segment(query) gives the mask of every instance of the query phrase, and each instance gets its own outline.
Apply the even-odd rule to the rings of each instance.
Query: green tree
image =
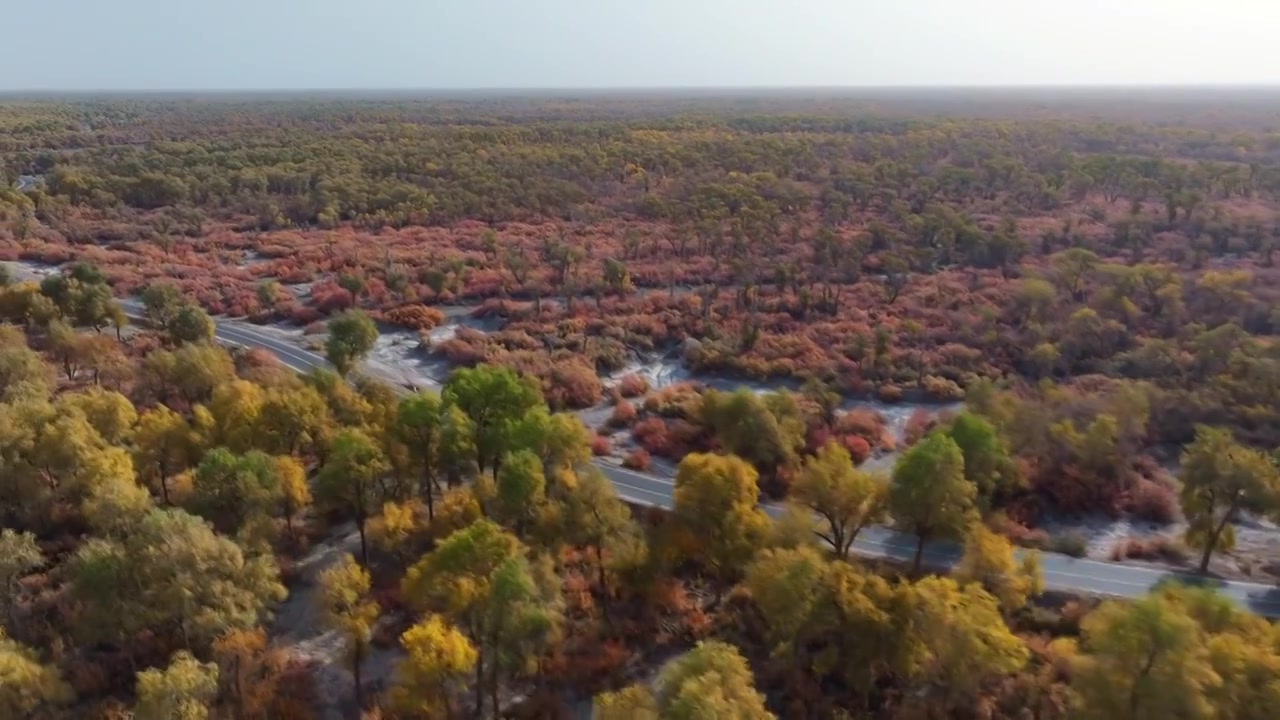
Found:
[[[129,474],[115,474],[103,478],[90,489],[81,505],[81,513],[96,534],[106,537],[120,536],[132,531],[154,507],[150,493]]]
[[[269,556],[246,557],[240,547],[230,540],[217,535],[203,520],[179,510],[153,510],[129,533],[120,538],[88,540],[75,552],[68,565],[71,593],[81,604],[79,636],[87,642],[110,642],[125,645],[146,628],[186,648],[203,648],[228,629],[255,627],[272,604],[286,596],[273,559]]]
[[[150,284],[143,292],[141,298],[144,309],[144,316],[147,321],[161,330],[168,332],[178,312],[184,304],[181,292],[174,284],[164,282]]]
[[[725,584],[750,561],[767,529],[768,518],[758,507],[757,473],[749,464],[737,457],[694,453],[683,458],[677,469],[674,493],[674,520],[683,540],[685,553],[711,570],[716,580],[717,601]]]
[[[765,623],[765,636],[774,657],[782,668],[809,667],[819,682],[837,682],[853,689],[864,702],[883,678],[909,675],[920,652],[919,642],[911,636],[908,611],[912,605],[908,586],[893,587],[882,578],[843,561],[831,561],[812,547],[763,550],[746,570],[744,584]],[[846,641],[857,636],[858,643]]]
[[[378,336],[378,331],[376,326],[366,313],[358,310],[351,310],[331,320],[328,324],[328,338],[325,346],[327,359],[342,375],[346,375],[360,362],[364,359],[373,348]]]
[[[366,532],[367,521],[380,505],[383,498],[380,481],[389,469],[389,464],[380,446],[361,430],[350,429],[340,432],[332,441],[325,464],[317,475],[315,489],[317,500],[326,507],[351,513],[356,523],[361,543],[361,558],[363,563],[368,563]]]
[[[824,596],[828,563],[814,548],[802,547],[793,549],[769,549],[761,551],[748,567],[744,575],[743,586],[749,590],[753,601],[765,619],[768,639],[775,653],[793,660],[814,630],[821,631],[817,626],[817,604],[829,601]]]
[[[827,530],[819,534],[832,548],[837,557],[846,557],[861,530],[869,525],[883,520],[888,486],[884,478],[856,469],[847,450],[832,441],[818,450],[816,455],[805,460],[791,488],[789,500],[816,513],[827,524]]]
[[[488,520],[482,519],[450,535],[409,570],[402,583],[402,594],[413,608],[441,613],[465,634],[477,650],[475,691],[476,715],[482,715],[487,690],[495,718],[498,711],[496,700],[497,684],[504,673],[523,665],[554,627],[559,611],[559,581],[551,574],[536,571],[524,557],[525,549],[516,538]]]
[[[1179,474],[1182,484],[1182,506],[1188,521],[1187,542],[1203,549],[1199,567],[1200,572],[1206,572],[1213,552],[1218,549],[1229,550],[1235,543],[1230,521],[1241,511],[1263,513],[1280,508],[1280,473],[1264,453],[1243,447],[1236,443],[1228,430],[1199,426],[1194,440],[1183,453]]]
[[[205,455],[193,474],[191,509],[211,522],[219,531],[231,534],[242,533],[253,521],[270,517],[281,501],[282,489],[273,458],[259,451],[238,455],[225,448],[216,448]]]
[[[543,488],[549,492],[558,478],[566,473],[571,473],[591,460],[591,433],[576,415],[569,413],[550,413],[545,406],[539,405],[528,411],[516,422],[512,432],[512,449],[529,450],[539,458],[548,482]]]
[[[139,418],[134,432],[133,461],[141,479],[159,493],[164,504],[170,504],[169,489],[169,479],[194,464],[199,453],[198,441],[195,434],[182,416],[163,405],[156,405],[142,414]]]
[[[542,404],[541,393],[532,381],[522,378],[510,369],[489,365],[456,370],[443,387],[442,397],[447,404],[460,408],[472,422],[477,464],[480,471],[491,468],[496,478],[502,455],[511,449],[517,423],[527,413]]]
[[[754,688],[753,678],[746,661],[732,645],[717,641],[700,642],[694,649],[665,667],[659,676],[655,694],[659,717],[671,720],[699,720],[703,718],[734,718],[738,720],[771,720],[775,717],[765,709],[763,696]]]
[[[747,460],[767,476],[782,467],[792,465],[804,443],[804,424],[789,394],[774,394],[764,398],[743,387],[732,393],[711,392],[704,396],[702,414],[727,451]]]
[[[976,487],[965,479],[963,457],[955,442],[944,434],[931,434],[902,454],[895,465],[888,496],[888,507],[897,527],[917,535],[917,548],[913,559],[912,572],[919,573],[925,544],[936,537],[959,538],[973,520]]]
[[[315,388],[300,384],[296,386],[277,387],[268,389],[258,411],[255,438],[256,446],[270,453],[279,455],[308,454],[316,452],[331,431],[333,420],[325,400]]]
[[[476,665],[478,653],[468,638],[440,617],[434,615],[415,624],[400,637],[405,656],[398,664],[390,693],[391,704],[401,712],[416,717],[451,719],[456,715],[457,697],[466,688],[465,679]]]
[[[195,343],[212,341],[215,333],[215,324],[212,318],[200,307],[190,304],[184,304],[178,309],[168,327],[169,335],[175,344]]]
[[[134,713],[137,720],[206,720],[210,715],[210,705],[217,694],[218,684],[218,669],[215,663],[200,663],[187,651],[176,652],[165,670],[151,669],[138,673],[136,692],[138,698]]]
[[[1128,603],[1105,603],[1086,617],[1082,625],[1081,652],[1074,663],[1072,688],[1077,698],[1077,713],[1080,718],[1150,720],[1208,718],[1215,717],[1211,695],[1223,682],[1214,670],[1200,628],[1192,617],[1168,597],[1153,595]]]
[[[977,489],[978,502],[983,509],[990,509],[1002,495],[1014,489],[1018,482],[1017,472],[1006,446],[994,425],[984,418],[969,412],[963,412],[958,415],[944,431],[958,446],[962,454],[965,476]]]
[[[529,527],[536,518],[538,509],[544,498],[545,478],[541,461],[535,454],[527,449],[505,455],[495,482],[491,515],[514,531],[517,536],[523,539]]]
[[[438,473],[442,464],[441,459],[442,426],[444,407],[438,395],[427,393],[416,393],[403,399],[398,406],[395,430],[398,437],[405,445],[414,468],[419,474],[419,493],[426,502],[429,520],[434,520],[434,499],[439,490]]]
[[[601,605],[605,618],[609,619],[609,607],[612,596],[606,554],[615,550],[634,549],[636,545],[643,542],[642,534],[626,505],[618,498],[615,488],[601,472],[593,468],[576,476],[576,482],[563,490],[560,501],[563,507],[561,532],[565,540],[574,546],[591,548],[595,554],[597,578],[603,600]]]
[[[18,589],[18,582],[27,573],[43,564],[45,558],[36,543],[34,535],[28,532],[19,532],[6,528],[0,531],[0,609],[3,613],[3,621],[10,626],[14,621],[12,612]]]
[[[360,708],[364,707],[362,674],[363,664],[369,652],[373,626],[378,616],[378,605],[369,598],[371,583],[369,574],[351,555],[345,554],[338,563],[322,572],[319,579],[320,592],[319,596],[320,610],[325,623],[342,638],[352,672],[356,705]]]
[[[450,486],[457,486],[476,469],[476,459],[478,455],[475,439],[475,426],[473,422],[461,408],[452,404],[447,404],[443,409],[440,432],[440,461],[442,470]]]

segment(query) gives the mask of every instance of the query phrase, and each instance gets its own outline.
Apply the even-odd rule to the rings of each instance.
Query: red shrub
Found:
[[[617,388],[620,395],[625,398],[631,398],[640,396],[648,392],[650,386],[647,379],[642,376],[634,374],[629,374],[620,379]]]
[[[434,345],[434,351],[446,358],[452,364],[466,366],[472,366],[484,361],[486,357],[486,352],[483,345],[474,345],[459,337],[455,337]]]
[[[683,419],[678,418],[668,422],[667,427],[668,451],[665,457],[672,459],[678,459],[693,451],[713,451],[718,449],[714,434],[706,428]]]
[[[814,425],[809,427],[806,437],[805,452],[808,454],[814,454],[832,440],[834,436],[830,428],[824,425]]]
[[[445,316],[439,310],[422,305],[404,305],[390,310],[384,315],[386,322],[421,331],[429,330],[438,326],[444,322]]]
[[[608,423],[610,427],[624,427],[634,422],[638,414],[633,404],[624,400],[615,405]]]
[[[598,457],[607,456],[612,453],[612,444],[609,438],[605,436],[597,434],[592,439],[591,444],[591,448],[593,455]]]
[[[644,471],[649,469],[651,465],[651,458],[648,452],[643,449],[636,449],[627,455],[623,461],[623,466],[635,470]]]
[[[345,289],[331,285],[323,287],[319,283],[312,289],[312,299],[314,306],[324,314],[330,314],[351,308],[354,304],[354,299],[351,293]]]
[[[867,460],[871,454],[871,447],[867,440],[859,436],[853,435],[847,435],[842,438],[842,443],[851,456],[855,465],[859,465]]]
[[[1187,551],[1184,545],[1176,539],[1168,536],[1161,535],[1145,538],[1126,538],[1116,543],[1111,549],[1110,556],[1113,561],[1120,561],[1131,559],[1177,563],[1185,562],[1187,558]]]
[[[299,305],[295,305],[290,314],[290,321],[299,326],[306,326],[321,319],[323,316],[321,312],[311,306]]]
[[[1135,518],[1166,525],[1176,520],[1179,514],[1179,503],[1174,491],[1168,486],[1146,478],[1141,478],[1135,482],[1129,497],[1128,510]]]
[[[576,409],[592,407],[600,402],[603,388],[598,375],[582,358],[574,358],[570,360],[555,362],[541,378],[544,396],[549,406],[555,409],[571,408]]]
[[[666,423],[660,418],[650,417],[635,424],[632,428],[632,434],[637,442],[652,454],[662,456],[668,456],[669,450],[669,442]]]
[[[897,402],[901,400],[903,396],[903,390],[898,386],[891,383],[886,383],[878,386],[877,393],[879,399],[885,402]]]
[[[916,408],[909,417],[904,427],[904,444],[908,446],[913,445],[931,430],[938,425],[939,420],[937,415],[922,408]]]

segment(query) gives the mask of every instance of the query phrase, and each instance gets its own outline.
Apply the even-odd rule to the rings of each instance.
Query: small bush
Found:
[[[1047,549],[1052,552],[1063,554],[1078,558],[1086,557],[1088,549],[1088,541],[1084,534],[1078,531],[1068,531],[1068,532],[1051,536],[1048,541]]]
[[[635,421],[638,413],[634,405],[625,400],[616,404],[608,421],[609,427],[619,428],[627,426]]]
[[[648,470],[651,465],[651,455],[643,449],[637,449],[626,455],[622,463],[624,467],[635,470],[642,471]]]
[[[1146,478],[1142,478],[1135,482],[1130,495],[1128,511],[1136,518],[1160,524],[1168,524],[1175,521],[1179,514],[1179,503],[1174,491],[1168,486]]]
[[[1008,538],[1011,542],[1022,547],[1038,549],[1046,549],[1050,543],[1050,539],[1047,533],[1042,530],[1029,528],[1025,525],[1012,519],[1003,511],[993,513],[987,522],[993,531]]]
[[[957,383],[951,380],[933,375],[923,377],[922,385],[925,395],[933,399],[948,401],[958,401],[964,398],[965,392]]]
[[[650,387],[648,380],[642,376],[634,374],[629,374],[620,379],[617,388],[620,395],[625,398],[633,398],[643,395],[649,391]]]
[[[903,390],[898,386],[891,383],[886,383],[879,386],[877,390],[877,395],[881,401],[891,403],[900,401],[903,396]]]
[[[636,441],[650,453],[657,455],[664,456],[669,452],[669,441],[666,423],[660,418],[650,417],[635,424],[632,428],[632,434]]]
[[[444,322],[445,316],[439,310],[422,305],[406,305],[392,309],[385,314],[385,318],[388,323],[402,326],[414,330],[431,330]]]
[[[1162,561],[1174,563],[1182,563],[1186,561],[1188,555],[1186,547],[1178,540],[1169,536],[1161,535],[1145,538],[1127,538],[1118,542],[1111,548],[1110,557],[1113,561],[1121,561],[1129,559],[1152,561]]]
[[[598,457],[611,455],[612,451],[612,444],[609,438],[598,434],[592,438],[591,445],[592,454]]]
[[[871,447],[869,442],[861,436],[853,435],[847,435],[842,437],[842,444],[849,453],[852,458],[855,465],[859,465],[866,461],[871,455]]]

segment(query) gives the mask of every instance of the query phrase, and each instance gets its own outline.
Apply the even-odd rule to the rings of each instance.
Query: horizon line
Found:
[[[254,87],[166,88],[0,88],[0,95],[45,94],[207,94],[314,93],[472,93],[675,92],[720,92],[889,91],[912,90],[947,91],[1031,90],[1257,90],[1280,90],[1280,80],[1266,83],[1244,82],[1154,83],[1117,82],[1113,83],[1040,83],[960,84],[913,84],[789,85],[665,85],[467,86],[443,87],[417,86],[359,87]]]

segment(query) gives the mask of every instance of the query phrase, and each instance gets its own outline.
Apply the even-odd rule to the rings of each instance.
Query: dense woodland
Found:
[[[1274,98],[956,98],[632,98],[59,98],[0,101],[0,219],[0,259],[63,265],[39,282],[0,277],[0,601],[0,717],[223,718],[564,716],[593,697],[596,718],[1269,718],[1280,705],[1280,630],[1206,590],[1171,587],[1132,603],[1044,596],[1036,553],[1015,554],[1014,545],[1076,551],[1034,527],[1047,514],[1100,513],[1188,523],[1185,539],[1126,549],[1124,556],[1174,556],[1204,570],[1233,543],[1233,519],[1280,515],[1280,377],[1275,252],[1280,239],[1280,122]],[[262,351],[229,353],[212,344],[212,313],[325,330],[323,350],[336,369],[297,376]],[[382,325],[422,332],[424,350],[455,366],[439,392],[407,392],[360,371]],[[952,574],[858,561],[847,552],[863,528],[884,522],[926,541],[962,543],[965,557]],[[617,452],[641,471],[662,458],[674,465],[672,513],[627,507],[591,460]],[[699,381],[652,389],[640,376],[610,377],[636,359],[667,355],[703,376],[775,383],[775,392],[719,391]],[[902,444],[874,413],[844,407],[853,399],[964,401],[962,409],[912,418]],[[492,325],[432,343],[429,334],[458,305]],[[329,655],[301,652],[303,632],[327,633]],[[888,450],[901,451],[887,475],[858,467]],[[589,428],[572,410],[608,405],[607,423]],[[137,294],[144,312],[132,322],[116,298]],[[758,507],[762,497],[780,504],[776,522]]]

